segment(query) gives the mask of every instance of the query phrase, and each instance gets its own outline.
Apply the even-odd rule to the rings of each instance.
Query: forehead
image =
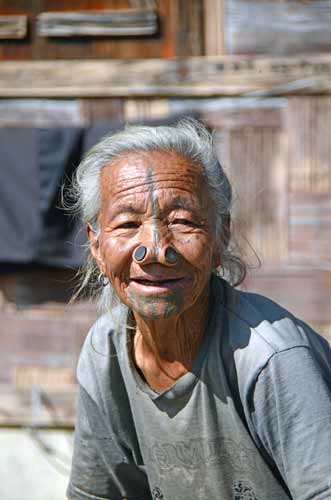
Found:
[[[174,152],[152,151],[153,152],[128,153],[118,158],[111,164],[105,166],[102,171],[100,179],[101,194],[104,201],[116,200],[124,196],[134,196],[149,193],[153,190],[161,190],[170,196],[176,191],[184,196],[185,194],[200,197],[202,193],[206,196],[206,185],[201,166],[194,164],[184,157]]]

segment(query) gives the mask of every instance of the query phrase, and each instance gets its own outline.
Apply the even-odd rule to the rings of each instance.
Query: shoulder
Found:
[[[261,295],[237,290],[226,283],[223,304],[226,310],[228,319],[228,341],[230,345],[239,379],[245,380],[245,385],[254,383],[261,371],[275,354],[295,348],[300,347],[308,348],[324,372],[328,374],[331,372],[331,353],[329,343],[305,323],[278,304],[268,298]]]
[[[79,384],[90,394],[96,394],[99,385],[104,386],[109,378],[110,371],[118,366],[118,355],[121,349],[121,335],[126,323],[126,309],[119,305],[116,309],[99,317],[92,326],[86,337],[81,350],[77,367],[77,379]]]

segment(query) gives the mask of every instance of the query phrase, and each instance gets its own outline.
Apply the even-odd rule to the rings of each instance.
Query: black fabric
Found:
[[[83,259],[81,245],[85,240],[84,231],[79,221],[67,215],[61,207],[61,185],[65,179],[70,179],[81,158],[81,149],[83,128],[60,128],[44,129],[22,128],[0,128],[0,148],[3,166],[0,170],[0,229],[2,236],[0,247],[0,262],[11,264],[40,264],[64,267],[78,267]]]
[[[38,157],[40,177],[40,210],[42,215],[43,229],[41,233],[38,250],[35,258],[37,262],[49,265],[76,267],[82,263],[82,244],[86,241],[84,228],[78,218],[74,218],[64,211],[61,205],[61,187],[64,182],[68,183],[80,161],[83,130],[79,128],[55,128],[51,129],[38,129]]]
[[[37,137],[38,133],[36,129],[7,129],[1,128],[0,133],[0,151],[1,157],[0,180],[0,232],[1,236],[0,253],[0,262],[7,262],[24,263],[33,261],[37,253],[42,227],[42,220],[39,208],[39,179],[38,158]]]

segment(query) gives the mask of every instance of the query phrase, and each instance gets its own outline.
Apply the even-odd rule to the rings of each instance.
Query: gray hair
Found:
[[[112,163],[116,159],[128,153],[159,151],[175,152],[191,161],[195,165],[202,167],[216,211],[216,239],[221,257],[221,267],[212,271],[223,276],[234,286],[239,285],[244,279],[246,275],[246,265],[237,252],[237,246],[234,241],[230,215],[232,204],[232,189],[229,181],[216,155],[213,144],[213,137],[203,124],[193,119],[185,119],[172,126],[154,126],[136,125],[126,126],[123,131],[107,135],[89,151],[77,168],[73,182],[71,193],[75,198],[74,209],[82,215],[83,222],[89,225],[97,235],[99,230],[98,221],[98,216],[100,208],[100,197],[99,182],[100,174],[104,166]],[[98,279],[99,271],[88,249],[88,255],[86,263],[82,270],[81,282],[75,297],[89,288],[92,293],[102,291],[100,303],[109,308],[111,300],[114,296],[110,284],[103,286],[98,285]]]

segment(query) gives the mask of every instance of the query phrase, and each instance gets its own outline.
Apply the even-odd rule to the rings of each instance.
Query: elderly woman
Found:
[[[84,286],[95,277],[97,268],[104,303],[108,310],[94,325],[84,344],[78,367],[79,392],[72,473],[67,493],[71,500],[105,499],[114,500],[246,500],[331,499],[331,355],[328,344],[305,324],[265,297],[238,291],[231,285],[240,283],[245,275],[245,266],[232,250],[230,217],[231,186],[213,150],[212,139],[204,127],[193,121],[183,121],[172,127],[129,127],[97,144],[84,159],[77,171],[76,186],[89,240],[92,259],[87,266]]]

